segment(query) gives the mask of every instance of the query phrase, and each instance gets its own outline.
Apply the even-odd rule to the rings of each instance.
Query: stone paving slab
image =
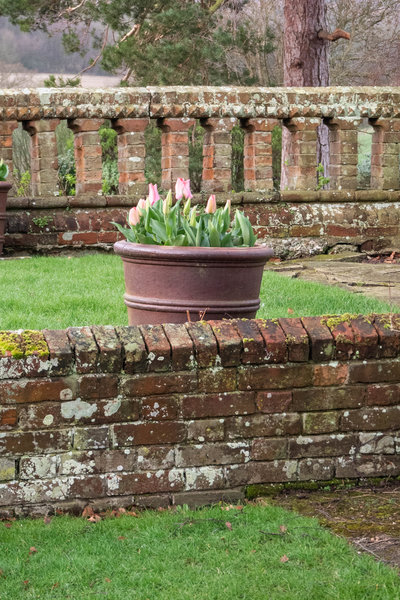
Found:
[[[320,255],[312,258],[292,260],[279,263],[267,263],[267,269],[288,277],[330,285],[335,285],[353,293],[358,293],[381,300],[390,304],[400,306],[400,264],[378,263],[371,264],[357,261],[363,260],[365,254],[355,253],[346,253],[346,255]]]

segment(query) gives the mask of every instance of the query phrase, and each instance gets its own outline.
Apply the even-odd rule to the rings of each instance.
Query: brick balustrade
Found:
[[[4,354],[0,359],[0,514],[42,514],[57,509],[80,510],[89,502],[97,507],[139,505],[159,506],[174,503],[200,503],[242,497],[247,485],[261,484],[400,476],[400,315],[381,315],[374,318],[356,317],[234,321],[139,327],[87,327],[33,334],[19,332],[14,340],[19,347],[19,359]]]
[[[13,162],[13,132],[20,121],[31,136],[32,178],[33,199],[9,197],[5,252],[56,250],[61,248],[87,246],[106,246],[117,239],[117,234],[109,224],[111,220],[125,221],[126,208],[145,194],[145,130],[151,120],[161,129],[161,163],[163,188],[172,187],[179,176],[187,177],[189,173],[189,132],[197,122],[204,128],[202,190],[207,194],[211,192],[231,193],[232,128],[237,124],[244,129],[244,191],[236,195],[236,202],[248,208],[262,240],[272,244],[278,254],[304,254],[324,251],[338,244],[378,249],[400,244],[400,180],[399,159],[400,137],[400,88],[267,88],[201,87],[153,88],[149,87],[101,90],[67,89],[0,90],[0,154],[11,167]],[[60,120],[66,120],[75,138],[76,198],[59,197],[55,130]],[[110,120],[117,133],[119,182],[119,196],[102,196],[102,160],[98,131],[105,118]],[[289,154],[285,166],[285,190],[273,191],[272,154],[272,132],[275,126],[287,128],[290,133]],[[370,190],[357,190],[358,129],[362,123],[373,126]],[[329,127],[330,160],[328,169],[329,189],[317,190],[317,126],[323,122]],[[48,227],[35,225],[35,216],[38,223],[48,222]]]

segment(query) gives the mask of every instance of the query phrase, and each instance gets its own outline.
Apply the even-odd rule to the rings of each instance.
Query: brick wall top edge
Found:
[[[276,118],[301,117],[358,117],[362,116],[400,118],[400,87],[347,87],[301,88],[223,87],[179,87],[172,87],[88,89],[76,88],[69,90],[54,88],[42,88],[18,90],[0,89],[0,120],[27,120],[45,118],[121,118],[150,117],[155,118],[174,117],[178,118],[187,117],[203,118],[211,116],[241,118],[269,117]]]
[[[65,330],[37,332],[37,339],[45,340],[46,352],[41,346],[41,352],[13,356],[11,352],[0,350],[0,379],[60,375],[76,372],[81,373],[127,372],[136,373],[160,370],[154,358],[157,353],[157,340],[161,340],[160,353],[167,358],[168,370],[190,370],[197,366],[204,367],[204,355],[211,356],[213,364],[223,364],[229,356],[229,366],[273,363],[342,360],[392,358],[400,356],[400,315],[385,314],[368,316],[352,315],[278,320],[238,320],[200,323],[186,332],[182,325],[157,326],[151,348],[148,347],[152,326],[139,327],[84,327]],[[210,352],[210,334],[214,339],[215,352]],[[201,335],[201,327],[207,327],[207,336]],[[24,332],[14,332],[20,339]],[[343,351],[343,338],[346,337],[346,347]]]

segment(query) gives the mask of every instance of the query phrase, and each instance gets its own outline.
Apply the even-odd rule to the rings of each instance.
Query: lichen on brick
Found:
[[[29,356],[36,355],[43,358],[49,354],[49,350],[46,341],[42,332],[33,330],[26,330],[21,332],[0,331],[0,356],[7,357],[11,357],[17,359],[25,358]]]

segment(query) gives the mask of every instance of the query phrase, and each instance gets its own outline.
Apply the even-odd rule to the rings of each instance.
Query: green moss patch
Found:
[[[42,357],[48,356],[49,352],[47,344],[42,332],[33,330],[27,330],[20,333],[5,331],[0,331],[0,357],[12,357],[16,359],[20,359],[35,355]]]

